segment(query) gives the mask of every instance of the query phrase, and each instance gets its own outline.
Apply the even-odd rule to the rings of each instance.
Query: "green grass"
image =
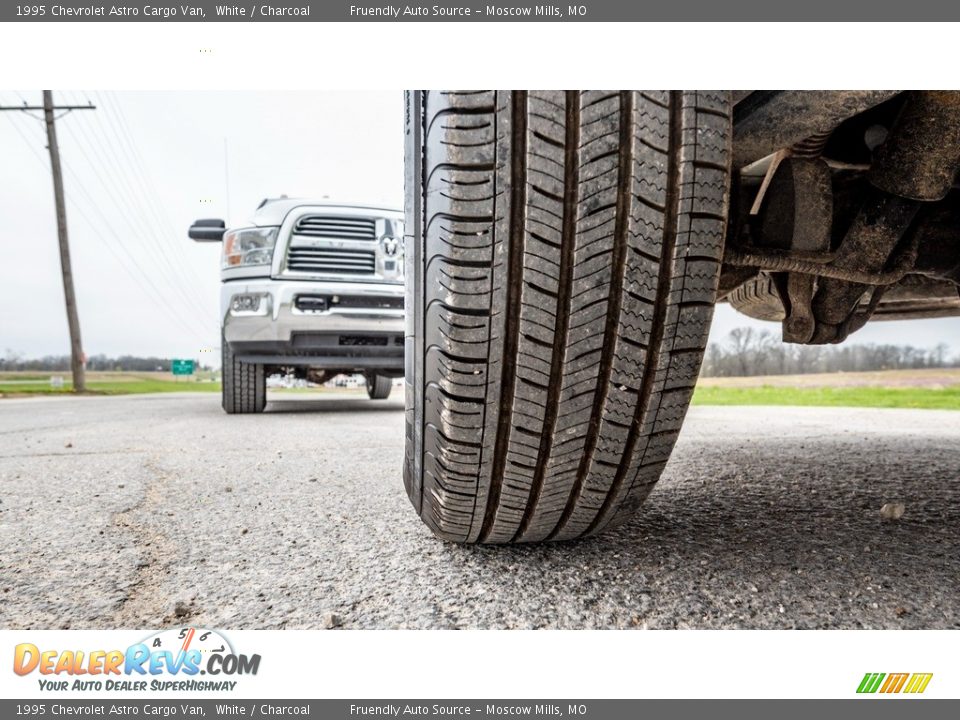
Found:
[[[699,386],[694,392],[693,405],[759,405],[905,408],[960,410],[960,385],[943,388],[926,388],[916,387],[896,388],[863,386],[857,387],[819,387],[809,388],[777,387],[766,385],[758,387],[733,387]]]
[[[723,385],[699,385],[695,391],[693,401],[695,405],[756,405],[908,408],[960,410],[960,384],[937,388],[925,387],[842,386],[832,387],[798,387],[766,385],[747,387]],[[173,392],[202,392],[219,393],[220,382],[197,382],[193,379],[176,382],[168,373],[88,373],[88,390],[91,394],[114,395]],[[34,395],[65,395],[71,392],[69,374],[60,373],[64,378],[64,388],[53,388],[49,383],[49,376],[21,373],[5,373],[0,376],[0,396],[12,397]],[[282,393],[318,392],[318,389],[283,389]],[[344,392],[340,387],[335,392]],[[332,390],[325,388],[319,392]]]
[[[199,382],[189,381],[175,382],[167,380],[139,379],[129,380],[88,380],[87,389],[90,394],[115,395],[172,392],[220,392],[219,382]],[[0,395],[63,395],[72,393],[72,384],[66,380],[62,388],[52,387],[48,381],[34,383],[30,382],[4,383],[0,380]]]
[[[46,382],[48,381],[51,374],[19,372],[0,372],[0,384],[7,380],[27,381]],[[56,374],[63,374],[61,373],[53,373]]]

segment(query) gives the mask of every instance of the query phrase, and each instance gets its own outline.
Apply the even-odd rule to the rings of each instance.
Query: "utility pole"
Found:
[[[96,109],[92,104],[84,106],[55,106],[51,90],[43,90],[43,106],[0,106],[0,111],[16,110],[21,111],[42,110],[47,135],[54,189],[61,269],[70,339],[72,380],[74,393],[86,391],[85,374],[85,359],[82,348],[81,334],[73,280],[68,238],[65,198],[59,150],[56,132],[56,112],[60,111],[67,112],[84,109]]]

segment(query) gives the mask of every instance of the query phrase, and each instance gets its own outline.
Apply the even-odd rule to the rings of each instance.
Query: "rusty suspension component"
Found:
[[[960,165],[960,93],[944,91],[911,91],[890,135],[878,149],[868,177],[871,187],[867,198],[842,241],[831,264],[832,269],[883,277],[891,257],[909,229],[922,203],[942,199],[951,188]],[[821,273],[822,279],[813,298],[812,307],[816,327],[810,341],[814,343],[841,342],[855,326],[850,321],[862,296],[874,283],[841,279]],[[905,272],[910,268],[897,268]]]
[[[912,269],[917,256],[915,243],[902,254],[889,271],[878,273],[869,273],[841,267],[831,264],[836,258],[836,253],[827,253],[817,256],[804,257],[797,254],[782,254],[775,251],[759,250],[755,249],[743,250],[730,246],[725,251],[723,261],[727,264],[739,267],[754,267],[770,272],[787,272],[815,276],[871,286],[891,285],[900,281]]]

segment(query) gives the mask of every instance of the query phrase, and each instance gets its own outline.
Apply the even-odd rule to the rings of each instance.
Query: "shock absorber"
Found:
[[[871,190],[836,252],[831,265],[838,269],[867,274],[882,274],[897,246],[904,237],[922,204],[943,199],[951,188],[960,165],[960,91],[917,91],[910,93],[890,134],[878,149],[868,175]],[[853,315],[869,285],[825,277],[820,279],[812,305],[816,325],[811,341],[818,344],[842,341],[854,328]],[[862,317],[856,327],[867,319]]]

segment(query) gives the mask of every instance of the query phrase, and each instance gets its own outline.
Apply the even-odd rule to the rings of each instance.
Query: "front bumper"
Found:
[[[346,372],[369,369],[394,370],[403,368],[404,290],[402,284],[298,281],[265,278],[223,282],[221,289],[221,311],[224,339],[241,361],[309,366]],[[235,310],[233,304],[236,296],[254,296],[259,302],[255,310]]]

